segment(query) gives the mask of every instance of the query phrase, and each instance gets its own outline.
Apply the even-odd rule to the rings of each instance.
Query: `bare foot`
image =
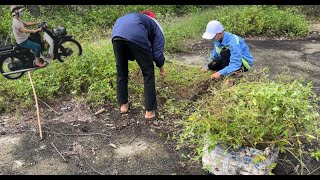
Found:
[[[155,111],[146,111],[145,118],[148,119],[153,119],[154,118],[156,114],[155,115]]]
[[[36,59],[35,64],[36,66],[40,67],[44,67],[47,66],[38,59]]]
[[[129,109],[129,103],[125,103],[127,104],[122,104],[120,108],[120,112],[123,113],[127,113]]]

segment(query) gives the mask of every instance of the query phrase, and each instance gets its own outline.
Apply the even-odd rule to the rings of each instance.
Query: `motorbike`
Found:
[[[40,44],[42,50],[40,54],[40,58],[43,59],[44,63],[49,64],[54,60],[58,59],[57,60],[62,63],[75,56],[82,56],[82,47],[78,41],[72,38],[74,37],[67,34],[66,28],[59,26],[49,31],[47,22],[43,22],[38,25],[38,28],[42,28],[41,32],[34,33],[30,35],[29,39]],[[8,79],[18,79],[22,77],[25,72],[35,70],[41,68],[41,67],[34,66],[33,62],[35,58],[32,50],[21,47],[17,44],[12,44],[14,45],[9,45],[0,47],[0,71],[3,76]]]

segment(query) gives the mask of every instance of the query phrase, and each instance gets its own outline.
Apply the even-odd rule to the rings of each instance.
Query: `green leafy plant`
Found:
[[[193,14],[184,18],[173,22],[164,23],[165,34],[167,42],[166,46],[166,50],[170,52],[179,51],[186,51],[187,47],[184,45],[191,39],[200,39],[205,30],[207,23],[214,19],[218,20],[223,24],[226,31],[242,36],[258,36],[277,37],[281,36],[288,37],[296,37],[305,36],[308,34],[310,25],[304,14],[295,7],[285,8],[279,8],[276,6],[268,6],[262,5],[254,6],[218,6],[213,9],[207,9],[196,14]]]
[[[311,152],[311,157],[314,157],[318,162],[320,158],[320,149],[317,149],[315,152]]]
[[[236,149],[245,146],[261,149],[271,146],[278,146],[281,152],[288,152],[293,154],[296,158],[301,160],[303,155],[311,155],[305,151],[305,144],[314,140],[318,140],[320,133],[318,126],[320,121],[319,110],[319,99],[312,90],[312,83],[303,84],[302,81],[289,79],[287,75],[284,74],[273,81],[269,79],[266,73],[259,78],[250,76],[236,81],[236,85],[229,87],[226,81],[230,81],[230,78],[211,86],[211,92],[200,101],[194,113],[177,124],[182,128],[182,132],[176,135],[178,142],[178,149],[185,146],[194,147],[193,156],[193,160],[197,160],[202,156],[205,138],[209,140],[210,144],[209,149],[213,148],[218,144],[223,147]],[[317,157],[317,153],[313,153],[312,156]],[[306,166],[301,162],[302,166]]]
[[[116,18],[128,12],[138,12],[144,9],[149,9],[155,11],[157,18],[164,27],[165,31],[166,45],[165,49],[169,52],[176,52],[185,49],[183,45],[185,40],[196,38],[202,33],[205,28],[206,23],[213,18],[220,17],[222,22],[225,23],[226,29],[233,31],[234,24],[228,23],[235,17],[242,16],[241,23],[245,28],[243,32],[254,32],[252,29],[256,30],[258,34],[266,32],[264,28],[276,23],[272,22],[265,23],[269,18],[261,18],[268,16],[260,12],[261,9],[266,13],[272,10],[272,15],[284,11],[272,6],[244,6],[239,7],[229,6],[225,7],[223,6],[211,9],[213,7],[191,6],[165,6],[161,5],[153,6],[67,6],[55,5],[50,7],[44,6],[40,6],[40,17],[34,18],[26,8],[24,19],[28,21],[34,21],[39,22],[45,20],[49,22],[49,29],[57,25],[64,25],[67,29],[68,33],[72,35],[82,43],[84,51],[83,56],[72,60],[70,64],[65,62],[64,66],[57,62],[52,63],[47,69],[35,71],[33,76],[39,97],[45,100],[52,100],[56,97],[70,92],[76,96],[81,96],[85,94],[87,102],[93,106],[98,106],[109,100],[114,101],[115,95],[115,64],[113,52],[111,44],[104,41],[100,44],[96,42],[92,42],[92,39],[99,39],[104,36],[110,36],[112,26]],[[202,78],[195,73],[195,69],[175,65],[168,68],[169,74],[167,79],[156,84],[159,86],[168,88],[158,88],[161,99],[165,99],[165,108],[169,109],[171,113],[181,113],[186,112],[182,109],[173,107],[181,107],[175,103],[181,103],[184,108],[189,103],[177,101],[178,96],[177,92],[185,91]],[[2,77],[0,77],[0,84],[6,84],[0,87],[2,100],[5,102],[10,102],[10,106],[0,103],[2,109],[14,109],[16,105],[28,107],[32,104],[31,87],[29,86],[28,78],[26,76],[19,80],[10,82]],[[5,5],[0,5],[1,13],[3,19],[0,23],[1,39],[5,39],[7,36],[11,37],[11,43],[13,40],[11,26],[12,17],[9,11],[10,6]],[[133,95],[141,99],[142,88],[129,84],[129,88]],[[289,20],[287,22],[295,21],[294,25],[304,26],[304,20],[301,15],[301,18]],[[130,70],[138,73],[139,69],[134,63],[130,63]],[[132,79],[141,81],[141,75],[140,78],[132,77]],[[255,24],[255,28],[246,24],[251,23]],[[291,32],[297,27],[289,27]],[[279,26],[270,26],[271,30]],[[290,18],[296,18],[299,16],[290,16]],[[176,73],[177,68],[182,73]],[[234,30],[241,30],[241,28],[237,28]],[[281,18],[287,17],[283,15]]]

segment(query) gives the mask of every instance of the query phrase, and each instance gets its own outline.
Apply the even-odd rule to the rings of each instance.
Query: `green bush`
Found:
[[[294,7],[281,9],[275,6],[263,6],[260,5],[256,6],[221,6],[214,9],[209,9],[189,16],[173,23],[168,23],[164,24],[164,28],[166,40],[166,50],[170,52],[181,51],[185,51],[186,47],[183,45],[187,42],[194,39],[201,39],[202,35],[205,31],[208,22],[214,19],[219,20],[223,25],[226,31],[245,37],[248,36],[265,36],[270,37],[275,36],[294,37],[305,36],[308,34],[310,25],[305,16]]]
[[[3,39],[3,40],[6,39],[7,35],[9,35],[9,33],[12,28],[11,25],[12,27],[12,21],[11,14],[9,8],[8,8],[4,6],[0,6],[0,16],[2,20],[0,22],[0,40]]]
[[[75,36],[83,45],[83,56],[75,59],[70,64],[66,62],[63,66],[58,62],[54,62],[47,68],[34,72],[33,76],[38,93],[41,98],[47,100],[51,100],[59,95],[65,94],[70,92],[78,96],[85,95],[88,102],[93,105],[101,105],[105,101],[109,100],[114,101],[115,95],[115,62],[110,40],[111,28],[116,18],[128,12],[138,12],[144,9],[149,9],[155,11],[160,22],[164,27],[166,42],[166,51],[171,52],[181,51],[185,49],[185,42],[195,38],[200,38],[205,29],[207,22],[215,18],[219,19],[225,25],[225,29],[234,33],[242,35],[247,34],[258,34],[268,33],[271,35],[282,35],[283,31],[289,35],[302,35],[307,32],[306,23],[303,16],[294,8],[279,9],[274,6],[230,6],[226,7],[222,6],[211,10],[211,6],[186,6],[182,5],[170,6],[163,5],[151,6],[90,6],[84,8],[80,6],[62,6],[58,5],[51,8],[51,9],[46,6],[40,6],[40,18],[34,18],[27,10],[24,17],[25,21],[41,21],[46,20],[52,28],[58,25],[64,25],[67,29],[68,33]],[[27,76],[12,82],[0,76],[0,85],[1,95],[6,103],[10,99],[12,109],[17,104],[28,107],[33,101],[31,88],[29,84]],[[9,12],[9,6],[0,5],[3,21],[0,21],[0,31],[2,36],[12,35],[11,30],[11,24],[12,18]],[[189,85],[185,80],[193,79],[194,74],[189,74],[181,70],[182,73],[178,74],[172,73],[172,81],[180,85]],[[172,91],[163,91],[163,96],[169,96],[170,93],[178,91],[180,86],[171,85]],[[135,86],[129,85],[133,93],[140,94],[142,89]],[[105,36],[108,42],[102,41],[102,43],[92,42]],[[133,63],[129,63],[131,68],[135,71],[139,68]],[[167,68],[174,70],[175,66]],[[287,21],[280,21],[286,17]],[[249,22],[255,26],[248,26]]]
[[[271,146],[275,146],[279,147],[281,152],[288,151],[300,157],[303,151],[310,155],[307,151],[306,146],[303,142],[314,140],[318,140],[320,134],[319,127],[320,118],[319,113],[319,99],[312,90],[312,83],[304,85],[298,80],[293,81],[287,76],[281,76],[276,80],[269,80],[266,75],[261,78],[245,78],[237,82],[235,86],[228,87],[228,83],[222,82],[217,86],[211,86],[211,92],[199,102],[195,112],[189,118],[177,123],[183,127],[182,133],[178,134],[179,148],[185,146],[195,147],[194,156],[195,159],[201,157],[205,138],[210,141],[210,148],[214,147],[218,144],[226,148],[232,148],[236,149],[245,146],[261,149]]]
[[[154,6],[146,5],[127,6],[121,5],[104,5],[84,6],[74,5],[76,6],[55,5],[54,7],[40,6],[40,17],[36,18],[30,15],[29,10],[26,11],[24,19],[27,21],[35,21],[40,22],[46,20],[52,28],[58,25],[62,25],[66,27],[69,34],[73,35],[77,38],[88,39],[110,36],[111,29],[117,18],[129,12],[139,12],[145,9],[149,9],[155,12],[160,23],[163,24],[167,43],[166,48],[167,51],[182,51],[185,47],[180,45],[186,40],[197,38],[201,38],[201,34],[205,31],[206,24],[212,19],[216,19],[222,22],[227,31],[243,36],[255,36],[259,35],[270,36],[286,36],[291,37],[300,36],[304,36],[308,33],[309,25],[305,17],[299,9],[294,7],[279,8],[276,6],[218,6],[212,9],[212,6],[174,5],[158,5]],[[0,32],[3,40],[9,34],[12,39],[11,26],[12,17],[9,11],[9,6],[0,5],[0,8],[3,19],[0,23]],[[184,16],[187,18],[174,18],[177,16]]]
[[[40,69],[32,73],[34,84],[39,98],[50,101],[55,97],[71,93],[75,96],[80,96],[85,95],[86,99],[89,103],[93,102],[97,106],[102,104],[106,100],[114,100],[115,96],[115,62],[111,45],[111,42],[104,42],[98,45],[94,43],[83,44],[83,55],[70,60],[62,64],[57,61],[52,62],[49,66],[44,69]],[[15,105],[25,105],[21,107],[28,107],[33,101],[33,96],[32,91],[28,77],[25,74],[21,79],[15,80],[8,80],[3,77],[0,77],[0,88],[1,92],[0,97],[11,102],[12,108],[15,108]]]
[[[40,17],[36,18],[30,15],[30,13],[27,8],[23,19],[26,21],[37,21],[35,22],[47,21],[51,29],[59,25],[62,25],[66,27],[69,34],[73,35],[77,38],[85,39],[89,39],[101,37],[110,36],[110,31],[117,18],[118,18],[126,13],[133,12],[139,12],[146,9],[154,11],[158,19],[170,18],[174,16],[186,14],[198,10],[197,6],[179,5],[157,5],[153,6],[147,5],[137,5],[133,6],[119,5],[93,5],[89,6],[75,5],[70,6],[62,5],[56,5],[44,6],[40,5]],[[11,31],[12,19],[10,11],[9,13],[10,5],[0,5],[0,14],[3,19],[0,23],[0,29],[1,39],[5,39],[7,35],[10,35],[12,42],[14,41]]]
[[[97,107],[107,103],[112,104],[116,104],[116,63],[111,42],[104,40],[93,42],[80,42],[83,47],[83,55],[67,61],[62,64],[57,61],[53,61],[49,66],[44,69],[39,69],[32,73],[35,88],[37,92],[37,96],[42,100],[51,101],[55,98],[67,94],[83,97],[90,106]],[[186,88],[197,82],[208,75],[196,73],[199,69],[198,68],[186,67],[172,63],[170,65],[166,64],[165,68],[168,75],[166,79],[162,80],[159,76],[159,72],[157,67],[155,71],[159,96],[169,100],[172,94],[177,92],[182,88]],[[8,80],[0,76],[0,97],[5,102],[10,102],[10,108],[0,102],[0,107],[8,110],[17,108],[16,105],[28,108],[33,102],[33,95],[31,86],[27,74],[20,79],[16,80]],[[129,88],[130,96],[138,102],[139,106],[143,106],[143,81],[141,71],[136,62],[129,61]]]

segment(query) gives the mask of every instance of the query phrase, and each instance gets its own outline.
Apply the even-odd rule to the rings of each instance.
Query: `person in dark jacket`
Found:
[[[165,41],[163,31],[153,12],[147,10],[140,13],[129,13],[117,19],[112,30],[112,40],[114,52],[116,60],[117,76],[117,100],[120,105],[120,113],[127,113],[129,109],[128,96],[128,60],[136,60],[142,71],[144,82],[145,108],[146,109],[145,118],[148,119],[153,119],[156,115],[157,106],[155,85],[154,64],[159,68],[161,77],[164,78],[166,74],[163,66],[165,61],[164,53],[163,55]]]

